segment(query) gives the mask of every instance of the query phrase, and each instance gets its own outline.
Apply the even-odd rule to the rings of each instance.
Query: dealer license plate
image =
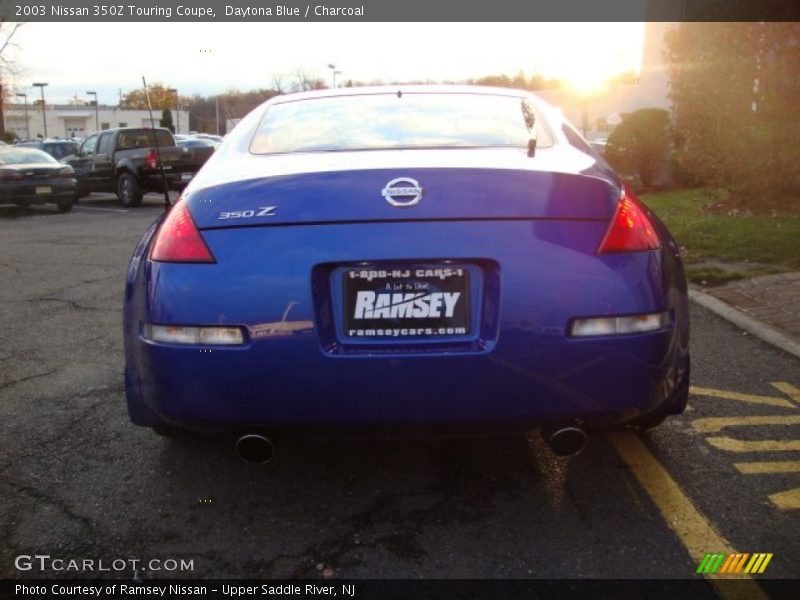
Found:
[[[463,336],[471,334],[469,271],[462,266],[424,266],[417,267],[348,269],[343,275],[344,303],[344,333],[346,337],[365,341],[410,338],[431,338]]]

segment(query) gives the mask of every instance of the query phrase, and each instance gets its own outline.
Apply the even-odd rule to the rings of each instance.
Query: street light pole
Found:
[[[215,111],[216,131],[216,135],[220,135],[219,111],[219,96],[218,94],[215,98]]]
[[[26,126],[26,135],[27,139],[30,139],[30,128],[28,112],[27,93],[17,93],[16,96],[24,98],[24,110]]]
[[[88,95],[92,95],[94,96],[94,100],[96,117],[96,131],[100,131],[99,122],[99,110],[98,103],[97,92],[91,91],[87,91],[86,94]]]
[[[42,111],[44,134],[44,139],[48,138],[47,137],[46,110],[44,92],[44,88],[49,84],[46,82],[40,82],[36,83],[32,83],[33,87],[39,87],[41,92],[42,107]]]
[[[174,92],[176,99],[176,133],[180,133],[180,112],[179,99],[178,90],[175,88],[169,88],[167,92]]]
[[[341,74],[341,70],[336,70],[336,66],[333,64],[328,64],[328,66],[332,71],[332,88],[336,89],[336,78],[337,74]]]

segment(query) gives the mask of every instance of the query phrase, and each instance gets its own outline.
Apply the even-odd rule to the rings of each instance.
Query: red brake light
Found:
[[[0,170],[0,180],[13,180],[22,179],[23,175],[19,172],[14,170]]]
[[[657,234],[651,222],[647,216],[644,208],[625,186],[610,226],[599,248],[597,253],[627,252],[648,250],[661,248],[661,244]]]
[[[185,202],[179,202],[173,207],[161,226],[158,232],[150,254],[151,260],[165,262],[215,263],[215,259],[204,241],[191,216]]]
[[[146,156],[145,160],[147,168],[155,170],[157,166],[157,155],[155,150],[151,149]]]

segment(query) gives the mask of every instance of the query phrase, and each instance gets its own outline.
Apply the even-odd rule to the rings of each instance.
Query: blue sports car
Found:
[[[340,430],[509,431],[541,428],[555,453],[569,456],[583,449],[587,430],[622,425],[651,427],[685,408],[689,383],[687,286],[677,244],[659,219],[644,206],[559,112],[526,91],[463,86],[401,86],[328,90],[275,97],[245,117],[204,166],[171,209],[143,234],[127,270],[124,315],[126,397],[132,421],[162,433],[189,430],[236,434],[238,451],[247,459],[264,462],[271,456],[270,432],[292,429]]]

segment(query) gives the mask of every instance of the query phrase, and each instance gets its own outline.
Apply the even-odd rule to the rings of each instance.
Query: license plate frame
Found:
[[[342,293],[341,319],[344,338],[349,341],[366,343],[407,340],[418,341],[458,339],[473,336],[472,296],[475,292],[469,266],[461,264],[380,266],[346,268],[339,273]]]
[[[53,193],[52,188],[52,186],[35,186],[35,193],[38,195],[42,195],[51,194]]]

